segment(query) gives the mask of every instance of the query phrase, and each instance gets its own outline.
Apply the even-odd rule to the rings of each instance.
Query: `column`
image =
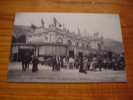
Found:
[[[17,60],[18,62],[19,54],[18,54],[20,46],[16,47],[18,48],[17,53]]]

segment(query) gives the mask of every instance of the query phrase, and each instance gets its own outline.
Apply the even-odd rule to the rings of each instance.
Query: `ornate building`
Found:
[[[27,30],[26,39],[26,43],[21,43],[13,44],[12,47],[13,45],[12,49],[18,48],[18,52],[21,51],[23,51],[23,49],[27,50],[29,49],[32,53],[33,51],[33,55],[40,56],[51,56],[55,55],[66,56],[80,57],[81,56],[88,56],[93,53],[94,54],[99,54],[103,53],[104,48],[104,44],[103,37],[98,34],[100,33],[97,32],[92,35],[94,36],[89,35],[83,36],[82,37],[80,31],[77,33],[71,32],[63,27],[62,29],[61,25],[62,26],[54,17],[54,23],[48,27],[44,27],[44,23],[42,19],[41,22],[41,27],[36,27],[36,26],[32,24],[31,27],[31,28],[28,32]],[[12,52],[14,51],[13,49]],[[85,32],[84,34],[86,34]]]

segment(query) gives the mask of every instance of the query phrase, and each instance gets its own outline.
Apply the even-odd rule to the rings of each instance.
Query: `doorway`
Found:
[[[69,51],[69,57],[74,57],[74,51]]]
[[[19,49],[18,56],[18,61],[21,61],[22,60],[22,56],[25,55],[26,52],[29,53],[30,57],[32,55],[34,55],[34,50],[32,49]]]
[[[79,52],[79,58],[82,58],[83,57],[83,53],[81,52]]]

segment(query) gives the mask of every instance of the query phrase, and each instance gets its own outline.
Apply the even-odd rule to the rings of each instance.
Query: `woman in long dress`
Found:
[[[90,69],[91,71],[95,71],[97,69],[95,68],[96,62],[96,58],[93,58],[93,61],[91,62]]]
[[[86,75],[87,73],[87,71],[88,67],[87,69],[88,65],[88,60],[85,56],[84,58],[83,65],[83,69],[85,72]]]
[[[66,70],[68,65],[67,58],[64,58],[63,61],[63,65]]]
[[[80,73],[84,72],[83,67],[83,58],[81,57],[79,61],[79,72],[82,72]]]
[[[69,69],[74,69],[74,62],[75,62],[74,58],[70,57],[69,60],[68,64],[69,62]]]
[[[32,65],[33,63],[32,72],[34,72],[38,71],[38,60],[36,56],[34,56],[33,58]]]

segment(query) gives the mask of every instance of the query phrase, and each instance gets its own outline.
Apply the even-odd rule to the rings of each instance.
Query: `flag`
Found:
[[[78,29],[78,35],[80,35],[81,36],[79,28]]]
[[[60,25],[59,23],[59,27],[62,27],[61,23]]]
[[[44,28],[44,22],[42,18],[41,21],[42,28]]]
[[[78,27],[78,32],[80,35],[80,31]]]
[[[65,26],[63,21],[63,30],[65,30]]]
[[[99,32],[97,30],[97,36],[99,36]]]
[[[31,24],[31,27],[34,31],[36,27],[34,24]]]
[[[59,26],[57,27],[62,27],[62,25],[58,22],[56,18],[54,16],[54,22],[55,28],[57,24]]]
[[[44,24],[43,18],[42,20],[41,18],[41,23]]]
[[[56,27],[56,21],[55,17],[54,18],[53,17],[54,23]]]
[[[57,22],[57,21],[55,17],[54,18],[54,24],[56,28]]]

